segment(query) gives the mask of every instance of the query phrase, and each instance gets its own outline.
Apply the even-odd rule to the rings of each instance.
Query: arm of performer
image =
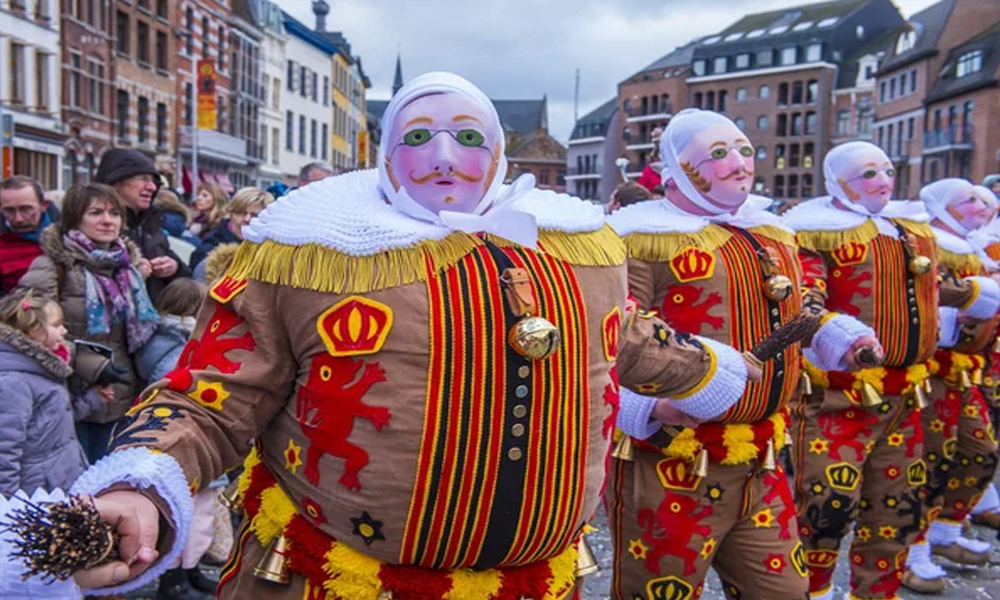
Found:
[[[940,277],[939,296],[940,306],[958,308],[960,321],[973,323],[987,320],[995,316],[1000,308],[1000,285],[993,277],[981,276],[959,277],[947,272],[942,272]]]
[[[803,343],[803,355],[815,366],[826,371],[854,371],[869,365],[859,365],[856,356],[859,351],[866,348],[871,350],[879,363],[884,357],[884,352],[874,330],[869,326],[852,316],[827,310],[828,294],[827,290],[828,270],[826,257],[818,252],[800,249],[799,257],[803,273],[803,308],[821,316],[821,326],[814,335]]]
[[[141,395],[145,402],[137,406],[112,442],[113,452],[84,473],[70,492],[95,497],[95,504],[107,523],[118,523],[122,559],[75,575],[80,587],[98,588],[101,595],[120,593],[146,585],[175,563],[183,549],[191,519],[192,491],[239,465],[256,437],[283,407],[292,390],[296,369],[275,287],[252,281],[243,293],[225,306],[207,298],[191,343],[200,371],[176,370]],[[160,517],[169,525],[166,531],[159,530]]]

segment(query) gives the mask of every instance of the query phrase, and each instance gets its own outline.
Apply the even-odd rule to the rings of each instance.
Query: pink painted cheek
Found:
[[[420,147],[415,147],[402,146],[397,148],[392,157],[394,169],[401,183],[409,183],[411,176],[418,178],[423,177],[433,171],[435,166],[432,154],[426,146]]]

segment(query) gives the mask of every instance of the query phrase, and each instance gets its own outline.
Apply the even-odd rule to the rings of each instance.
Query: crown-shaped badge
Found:
[[[847,463],[839,463],[830,465],[826,469],[826,475],[831,487],[845,491],[852,491],[856,489],[859,483],[861,474],[859,469],[854,465]]]
[[[676,256],[670,262],[670,267],[676,278],[682,283],[712,278],[716,261],[715,256],[711,253],[688,245]]]
[[[833,250],[832,255],[838,265],[843,266],[858,264],[864,261],[867,257],[868,249],[867,245],[856,241],[852,241],[841,245]]]

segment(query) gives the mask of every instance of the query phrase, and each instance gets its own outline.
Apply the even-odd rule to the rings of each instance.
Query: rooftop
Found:
[[[845,89],[855,87],[860,66],[859,61],[864,57],[870,55],[879,56],[882,61],[890,51],[896,37],[896,31],[889,30],[874,37],[852,52],[841,64],[836,83],[836,89]]]
[[[951,50],[938,77],[931,86],[927,98],[927,102],[932,102],[979,88],[998,84],[997,72],[1000,67],[1000,21],[988,29]],[[960,63],[962,68],[960,73]]]
[[[580,118],[576,123],[570,139],[581,139],[589,137],[604,136],[607,129],[609,120],[617,109],[617,98],[613,98]]]
[[[679,47],[645,67],[630,77],[631,78],[646,72],[656,71],[668,68],[675,68],[688,66],[691,62],[695,47],[698,45],[699,39],[695,39],[687,44]]]
[[[890,47],[889,55],[880,68],[880,72],[887,72],[907,65],[926,56],[936,53],[937,44],[955,6],[956,0],[942,0],[912,16],[906,23],[895,31],[895,40]],[[902,35],[907,35],[906,39],[900,40]]]
[[[318,33],[296,19],[286,12],[282,11],[285,29],[288,34],[298,38],[322,52],[332,55],[343,51],[325,38],[324,34]]]
[[[716,43],[737,41],[745,37],[751,39],[766,36],[780,35],[789,32],[798,32],[814,29],[821,29],[834,26],[843,18],[871,0],[833,0],[816,4],[809,4],[783,9],[747,15],[720,33],[702,40],[702,45],[711,45]]]

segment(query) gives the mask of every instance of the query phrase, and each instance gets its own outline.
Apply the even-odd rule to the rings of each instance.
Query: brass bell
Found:
[[[235,479],[223,490],[218,497],[218,501],[222,506],[238,515],[243,514],[243,508],[242,501],[239,489],[239,480]]]
[[[696,477],[703,478],[708,477],[709,463],[709,455],[708,450],[703,448],[700,452],[695,462],[694,473]]]
[[[612,457],[619,460],[630,462],[634,460],[634,450],[631,436],[623,433],[612,452]]]
[[[921,410],[926,409],[929,404],[926,394],[921,386],[917,385],[918,386],[914,386],[913,394],[913,398],[915,403],[915,407]]]
[[[993,345],[992,350],[995,353],[1000,353],[1000,336],[998,336],[995,340]]]
[[[380,592],[376,599],[377,600],[393,600],[393,592],[390,590],[385,590]]]
[[[912,258],[909,262],[909,269],[912,274],[918,275],[922,275],[930,272],[933,266],[932,260],[926,256],[919,255]]]
[[[543,317],[525,317],[514,326],[509,333],[508,340],[512,347],[521,355],[534,360],[538,360],[550,357],[557,351],[561,343],[561,335],[557,327]]]
[[[581,535],[577,547],[578,552],[577,561],[577,565],[575,574],[577,578],[582,578],[596,573],[600,570],[600,566],[589,545],[585,538]]]
[[[790,296],[794,289],[794,284],[787,276],[778,274],[768,277],[765,283],[764,294],[771,300],[777,302],[781,302],[785,300]]]
[[[929,395],[933,393],[933,387],[930,378],[928,378],[924,380],[924,384],[923,386],[925,393]]]
[[[978,369],[973,370],[971,379],[972,385],[979,386],[983,385],[983,374],[982,369]]]
[[[808,373],[802,373],[802,391],[805,396],[811,396],[813,393],[813,388],[811,379]]]
[[[289,543],[285,535],[279,535],[269,546],[255,568],[253,572],[256,577],[273,583],[286,584],[290,583],[290,572],[287,554]]]
[[[863,405],[868,408],[876,407],[882,404],[883,401],[875,387],[867,381],[862,381],[862,397]]]
[[[973,384],[968,371],[964,370],[960,374],[960,386],[963,391],[967,390],[971,388]]]
[[[768,439],[765,453],[765,457],[762,465],[764,470],[770,472],[776,470],[777,467],[774,442],[773,439]]]

